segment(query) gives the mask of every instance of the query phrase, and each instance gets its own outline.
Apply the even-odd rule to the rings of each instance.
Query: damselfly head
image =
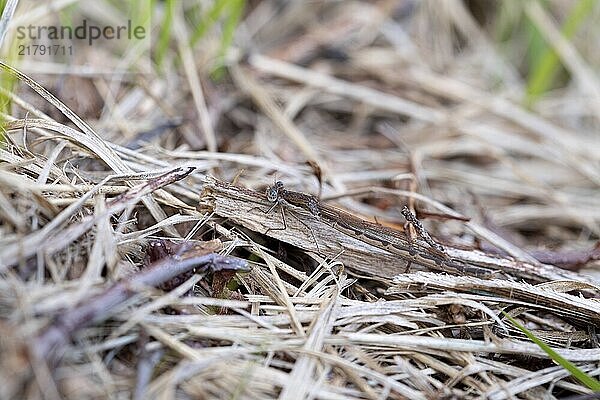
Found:
[[[268,201],[273,203],[276,202],[279,196],[278,193],[278,189],[276,185],[275,186],[271,186],[267,188],[265,193]]]

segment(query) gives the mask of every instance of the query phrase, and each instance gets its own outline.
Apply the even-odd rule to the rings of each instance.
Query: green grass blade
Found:
[[[587,374],[581,370],[574,364],[560,355],[549,346],[534,335],[528,330],[509,315],[503,311],[504,316],[515,326],[523,332],[526,336],[540,347],[543,351],[547,353],[549,357],[568,371],[575,378],[584,385],[595,392],[600,392],[600,382]]]
[[[533,67],[528,80],[526,96],[526,104],[530,106],[544,93],[549,89],[560,67],[558,56],[547,44],[542,54],[531,63]],[[596,0],[579,0],[572,9],[562,27],[561,31],[565,38],[569,39],[572,38],[586,18],[591,13],[592,9],[596,3]]]
[[[10,1],[1,0],[0,3],[0,49],[4,49],[6,60],[12,63],[17,60],[17,48],[13,44],[3,43],[7,39],[8,27],[16,9],[18,1],[14,0]],[[4,143],[5,139],[5,132],[4,127],[5,122],[4,114],[10,114],[11,106],[11,98],[4,93],[12,93],[14,87],[16,83],[16,78],[0,70],[0,86],[3,90],[0,94],[0,143]]]
[[[174,14],[175,0],[166,0],[164,5],[166,9],[164,18],[161,25],[161,30],[159,34],[158,42],[155,49],[155,59],[156,63],[159,67],[162,66],[163,61],[171,39],[173,16]]]
[[[219,17],[223,15],[229,4],[233,0],[217,0],[207,14],[197,26],[197,29],[193,33],[190,42],[192,48],[204,35],[219,19]]]
[[[225,56],[225,55],[233,40],[235,32],[245,7],[245,0],[230,0],[229,5],[229,15],[224,24],[220,47],[220,58],[222,62]],[[213,79],[218,80],[221,78],[224,72],[221,65],[218,65],[212,73]]]

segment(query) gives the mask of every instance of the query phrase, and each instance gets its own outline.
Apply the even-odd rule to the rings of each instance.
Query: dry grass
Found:
[[[599,39],[597,27],[584,25],[572,41],[559,39],[557,23],[534,1],[521,10],[552,43],[572,79],[566,86],[547,93],[530,111],[522,106],[525,84],[516,59],[504,54],[459,0],[411,2],[251,2],[225,60],[227,74],[220,80],[210,79],[219,62],[220,30],[212,29],[195,46],[190,46],[192,2],[176,2],[172,35],[162,67],[127,76],[105,73],[127,61],[105,51],[85,55],[94,61],[88,68],[28,58],[17,64],[4,58],[3,70],[18,80],[14,90],[2,94],[12,99],[12,111],[4,115],[4,143],[0,153],[0,379],[0,398],[319,398],[323,399],[550,398],[592,393],[502,317],[505,311],[591,376],[600,376],[600,291],[598,270],[600,225],[600,87],[597,54],[586,54],[586,41]],[[407,269],[407,260],[342,233],[299,210],[286,210],[288,230],[267,230],[282,223],[279,211],[266,214],[260,210],[269,206],[262,195],[221,189],[210,176],[261,192],[276,179],[371,221],[403,230],[402,206],[408,204],[453,257],[494,272],[491,277],[448,274],[421,260]],[[107,2],[80,2],[74,12],[88,17],[114,11]],[[192,255],[204,266],[210,257],[211,272],[190,274]],[[52,19],[54,14],[41,7],[20,18]],[[157,2],[153,23],[162,22],[164,2]],[[250,271],[235,275],[227,269],[246,269],[241,257],[251,266]],[[550,2],[552,11],[564,14],[559,2]],[[179,265],[177,280],[165,272]]]

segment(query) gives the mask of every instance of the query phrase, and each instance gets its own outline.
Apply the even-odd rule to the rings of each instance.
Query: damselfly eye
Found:
[[[284,185],[282,181],[276,181],[275,186],[278,190],[279,189],[283,188]]]
[[[267,200],[271,202],[275,202],[276,201],[278,197],[278,193],[276,188],[274,187],[269,187],[268,189],[267,187],[266,194]]]

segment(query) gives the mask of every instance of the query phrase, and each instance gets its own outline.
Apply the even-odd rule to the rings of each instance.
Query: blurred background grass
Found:
[[[189,36],[188,44],[192,51],[201,50],[210,65],[209,79],[219,80],[223,77],[226,52],[232,44],[241,19],[248,10],[256,6],[257,2],[248,3],[244,0],[186,1],[184,6],[178,0],[150,1],[118,1],[102,0],[97,8],[105,11],[104,16],[117,15],[121,17],[141,20],[150,17],[152,25],[152,41],[151,58],[155,69],[164,72],[166,57],[177,57],[177,51],[174,45],[174,16],[177,7],[184,7],[183,28]],[[527,90],[522,102],[530,107],[549,91],[565,87],[572,78],[552,47],[540,33],[536,24],[531,21],[525,9],[528,2],[517,0],[498,1],[488,0],[468,0],[466,5],[501,50],[507,61],[519,69]],[[545,0],[538,3],[554,17],[565,39],[570,41],[592,65],[597,65],[597,43],[590,43],[589,39],[598,39],[598,25],[594,23],[600,16],[597,0]],[[6,36],[1,51],[2,59],[11,65],[18,66],[23,57],[18,57],[16,47],[11,45],[11,28],[8,22],[13,18],[4,11],[13,3],[19,4],[15,18],[28,14],[23,9],[38,9],[44,7],[36,2],[0,0],[4,23],[2,27]],[[74,18],[82,11],[86,18],[95,19],[80,1],[55,1],[49,17],[57,19],[61,25],[73,26]],[[393,6],[406,9],[414,9],[420,7],[417,1],[397,1]],[[1,87],[10,93],[15,80],[7,76],[2,76]],[[0,108],[7,113],[10,101],[4,92],[0,99]],[[210,47],[205,40],[207,34],[211,34]],[[56,57],[53,62],[72,62]],[[43,57],[41,61],[48,61],[48,57]],[[316,2],[307,2],[309,7]],[[238,32],[238,36],[243,36],[243,32]],[[243,46],[243,37],[239,41]]]

